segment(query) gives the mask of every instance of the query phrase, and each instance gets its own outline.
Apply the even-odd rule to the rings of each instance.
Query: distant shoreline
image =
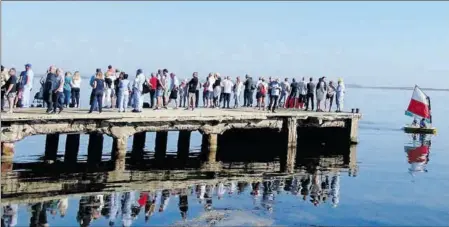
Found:
[[[369,89],[373,89],[392,90],[412,90],[415,88],[413,87],[396,87],[390,86],[392,87],[386,86],[367,86],[352,84],[346,84],[346,87],[350,88]],[[449,92],[449,89],[430,88],[427,88],[421,87],[422,90],[427,91],[438,91]]]

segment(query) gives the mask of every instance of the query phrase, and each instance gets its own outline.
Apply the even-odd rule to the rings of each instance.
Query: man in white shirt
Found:
[[[146,79],[141,68],[137,70],[137,75],[134,81],[133,86],[133,111],[131,112],[142,112],[143,104],[143,96],[142,98],[143,85]]]
[[[34,77],[34,73],[31,68],[31,64],[26,64],[25,67],[26,74],[26,78],[27,78],[24,86],[22,102],[22,107],[24,108],[28,108],[30,104],[30,93],[32,89],[33,81]]]
[[[207,91],[208,95],[208,101],[209,103],[208,107],[213,107],[213,86],[215,82],[215,79],[213,75],[211,76],[209,76],[208,83]]]
[[[223,93],[224,97],[223,108],[227,108],[230,109],[230,101],[233,85],[234,85],[229,76],[227,76],[222,82],[221,86],[223,87]]]

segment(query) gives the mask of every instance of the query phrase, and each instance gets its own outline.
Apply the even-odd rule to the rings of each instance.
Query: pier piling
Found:
[[[297,145],[297,119],[293,118],[288,118],[284,120],[284,122],[282,132],[285,136],[287,141],[286,142],[286,150],[282,159],[281,157],[281,171],[284,172],[292,173],[294,170],[295,163],[296,159]]]
[[[67,134],[66,141],[65,151],[64,158],[64,162],[69,163],[76,163],[78,155],[80,142],[80,134]]]
[[[190,145],[191,131],[180,131],[179,134],[178,142],[178,146],[177,155],[178,159],[184,160],[188,159],[189,155]]]
[[[357,144],[358,142],[358,123],[359,119],[357,118],[353,118],[348,120],[348,126],[350,140],[350,144]]]
[[[146,139],[146,132],[141,132],[134,134],[133,139],[132,156],[134,160],[141,160],[143,159],[145,143]]]
[[[122,136],[118,138],[113,137],[113,144],[112,149],[111,158],[114,164],[114,170],[125,170],[126,156],[128,137],[126,136]]]
[[[155,158],[158,159],[163,160],[166,156],[167,146],[168,132],[166,131],[162,131],[160,132],[156,132],[156,136],[155,151]]]
[[[87,158],[88,163],[92,164],[96,164],[100,162],[102,157],[103,144],[103,140],[104,140],[103,134],[95,133],[93,133],[89,135],[88,154],[88,160]]]
[[[55,133],[56,134],[48,134],[46,137],[45,152],[44,159],[47,161],[56,161],[57,157],[58,148],[59,140],[59,134]]]

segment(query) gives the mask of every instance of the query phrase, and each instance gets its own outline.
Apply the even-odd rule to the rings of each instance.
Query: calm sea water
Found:
[[[188,226],[197,225],[239,226],[246,225],[296,225],[309,226],[313,225],[378,226],[446,226],[449,222],[449,161],[449,122],[446,117],[449,110],[448,102],[449,92],[428,92],[432,102],[434,126],[438,128],[438,134],[430,138],[431,142],[429,157],[423,156],[421,161],[428,163],[423,166],[426,171],[411,173],[410,168],[417,165],[410,162],[405,147],[411,146],[412,138],[400,130],[402,126],[412,120],[404,115],[404,111],[408,104],[412,91],[392,90],[348,89],[345,108],[360,108],[363,118],[359,126],[359,143],[357,147],[358,172],[356,177],[343,173],[332,173],[328,174],[329,186],[329,199],[314,206],[309,197],[304,201],[291,182],[304,182],[303,178],[269,181],[276,186],[252,185],[250,181],[239,194],[234,190],[234,184],[207,186],[204,200],[197,197],[195,184],[186,194],[189,205],[185,221],[178,205],[181,197],[177,195],[168,195],[163,211],[159,211],[159,204],[164,204],[159,196],[156,202],[156,210],[146,221],[144,211],[137,214],[136,210],[130,214],[126,209],[119,211],[113,226],[130,225],[134,226],[163,225]],[[47,221],[50,226],[69,226],[80,225],[77,216],[87,210],[94,216],[98,206],[82,205],[93,198],[74,196],[68,196],[68,206],[65,216],[61,217],[56,207],[57,201],[47,204]],[[45,136],[33,136],[17,143],[14,162],[33,162],[44,153]],[[16,218],[17,226],[30,226],[31,210],[30,204],[19,204]],[[97,214],[98,218],[91,221],[89,226],[105,226],[109,224],[110,215]],[[121,194],[136,207],[140,196],[139,190]],[[176,152],[177,133],[169,133],[168,151]],[[193,134],[191,148],[196,149],[200,148],[201,140],[200,134]],[[154,150],[154,134],[147,134],[146,150]],[[87,155],[87,137],[83,137],[79,155]],[[106,137],[104,151],[110,151],[112,140]],[[61,136],[59,150],[63,155],[65,138]],[[260,186],[260,196],[254,196],[251,192]],[[219,200],[218,186],[226,192]],[[162,192],[151,192],[150,197]],[[320,181],[325,182],[325,176],[321,176]],[[123,202],[124,207],[132,205]],[[131,150],[131,139],[128,146]],[[182,196],[182,202],[187,198]],[[87,102],[86,96],[83,103]],[[218,219],[222,221],[211,221]]]

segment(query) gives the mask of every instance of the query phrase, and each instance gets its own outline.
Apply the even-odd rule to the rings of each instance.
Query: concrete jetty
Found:
[[[308,112],[295,110],[280,110],[276,113],[262,112],[247,108],[241,109],[197,109],[193,111],[189,110],[145,110],[141,113],[119,113],[115,110],[105,110],[102,114],[96,113],[88,114],[87,110],[69,109],[60,114],[46,114],[43,109],[21,109],[13,114],[1,114],[2,161],[10,159],[14,156],[13,147],[14,143],[32,135],[47,135],[45,150],[45,158],[50,161],[56,160],[58,148],[59,134],[68,134],[66,144],[66,152],[64,156],[64,161],[69,162],[75,161],[78,154],[80,134],[89,134],[88,161],[94,163],[101,160],[103,148],[103,136],[107,135],[113,137],[112,158],[117,162],[116,169],[123,169],[128,138],[133,136],[133,153],[138,156],[143,150],[146,132],[156,132],[155,158],[162,158],[166,156],[168,131],[179,131],[178,152],[180,156],[188,156],[189,151],[190,135],[192,131],[198,131],[203,135],[202,156],[204,160],[204,165],[213,169],[217,161],[217,149],[241,138],[244,140],[246,134],[256,135],[261,144],[271,146],[275,149],[282,150],[285,163],[281,168],[282,171],[293,172],[299,142],[303,140],[322,140],[326,142],[337,140],[342,143],[349,145],[358,142],[357,137],[358,122],[361,117],[359,113]]]

